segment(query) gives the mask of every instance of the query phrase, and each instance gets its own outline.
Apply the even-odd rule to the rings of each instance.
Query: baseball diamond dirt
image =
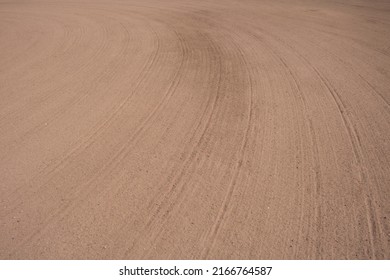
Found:
[[[368,0],[75,0],[44,0],[40,1],[0,0],[0,259],[390,259],[390,1]]]

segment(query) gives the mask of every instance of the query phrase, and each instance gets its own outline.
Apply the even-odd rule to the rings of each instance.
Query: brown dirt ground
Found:
[[[19,1],[0,0],[0,259],[323,259],[390,259],[390,1],[229,0],[211,1],[188,0],[176,1],[151,0]]]

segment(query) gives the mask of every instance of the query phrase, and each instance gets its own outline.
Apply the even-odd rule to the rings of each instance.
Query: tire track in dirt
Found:
[[[252,106],[253,102],[253,85],[251,75],[246,59],[242,51],[239,46],[235,44],[237,51],[240,55],[248,78],[249,86],[249,96],[250,94],[248,109],[248,118],[245,131],[243,135],[242,143],[238,153],[239,157],[234,169],[234,174],[228,187],[224,199],[217,216],[216,220],[211,228],[209,236],[206,239],[205,246],[202,254],[202,258],[207,258],[211,249],[213,249],[214,243],[219,233],[220,228],[225,218],[230,201],[231,201],[234,190],[237,184],[237,180],[240,172],[244,157],[244,153],[247,152],[247,148],[250,130],[252,125],[253,117],[252,118],[253,110]]]
[[[189,142],[193,142],[193,140],[199,131],[200,135],[188,152],[183,153],[188,155],[184,160],[178,172],[174,169],[174,173],[168,176],[168,181],[163,183],[170,186],[172,186],[161,200],[162,201],[157,208],[151,211],[152,213],[149,217],[142,232],[145,234],[150,231],[152,231],[152,226],[161,212],[163,214],[161,219],[165,219],[175,208],[177,209],[183,202],[185,187],[184,185],[180,188],[176,187],[183,181],[183,176],[196,164],[198,155],[196,151],[204,141],[206,133],[210,128],[212,120],[217,112],[215,108],[216,108],[220,94],[219,86],[221,83],[221,51],[206,35],[198,34],[199,38],[204,37],[209,42],[213,52],[217,53],[219,68],[219,72],[215,97],[210,105],[204,110]],[[137,239],[135,239],[132,247],[125,251],[124,256],[125,257],[133,250],[136,243],[137,243]],[[158,233],[162,233],[162,229],[166,223],[158,229]],[[209,114],[205,116],[208,107],[210,112]],[[207,118],[206,119],[202,128],[203,118]],[[154,240],[158,239],[159,234],[153,238]],[[178,191],[178,195],[174,193]],[[155,203],[155,199],[151,201]]]
[[[40,182],[43,186],[52,179],[52,174],[60,168],[64,168],[68,163],[69,159],[79,154],[93,144],[93,139],[99,137],[110,125],[118,113],[131,98],[136,91],[145,79],[146,75],[150,70],[151,67],[154,63],[159,50],[157,42],[157,47],[155,52],[151,56],[151,60],[147,61],[147,62],[141,72],[141,75],[136,84],[132,94],[128,94],[119,104],[115,104],[116,108],[109,111],[110,115],[106,119],[91,130],[93,132],[88,136],[87,136],[81,141],[61,159],[56,163],[49,165],[50,169],[45,169],[38,173],[33,180],[33,181],[38,177],[47,177],[46,182]],[[77,99],[73,104],[74,105],[83,98],[85,98],[85,96]],[[15,205],[16,208],[18,205]],[[14,190],[17,191],[18,189]]]
[[[0,239],[0,258],[35,259],[79,258],[184,259],[387,259],[390,253],[390,194],[389,97],[390,73],[388,3],[361,0],[358,6],[346,2],[315,1],[228,0],[195,2],[191,0],[131,0],[124,2],[113,0],[73,2],[55,1],[5,2],[0,0],[0,136],[0,223],[4,233]]]
[[[337,108],[343,124],[349,137],[354,156],[360,169],[361,182],[363,186],[367,186],[374,187],[369,181],[365,170],[368,165],[363,156],[363,150],[358,132],[348,116],[347,106],[343,102],[335,87],[330,84],[329,80],[325,78],[313,64],[293,47],[288,45],[285,41],[272,34],[267,34],[283,44],[285,44],[289,48],[294,51],[303,62],[310,67],[326,88],[328,92],[331,96]],[[385,225],[380,222],[379,215],[380,217],[379,210],[373,208],[370,196],[375,197],[374,199],[377,200],[376,195],[379,190],[374,190],[376,191],[371,193],[364,191],[366,197],[364,201],[367,215],[367,222],[370,234],[371,252],[371,258],[381,258],[384,256],[380,253],[376,255],[375,248],[378,247],[373,244],[376,242],[381,242],[381,246],[387,247],[383,240],[385,239],[384,232],[386,232]],[[387,104],[386,99],[373,88],[374,92],[378,95],[385,104]],[[328,51],[331,55],[335,56],[337,60],[344,64],[346,63],[334,54]],[[362,78],[360,74],[354,71],[352,67],[348,65],[355,74]],[[314,131],[311,122],[310,126],[313,133]],[[366,84],[368,80],[363,79]],[[319,170],[319,166],[315,169]],[[317,216],[320,217],[319,213]]]
[[[108,163],[106,163],[98,173],[100,175],[93,177],[82,186],[81,185],[82,192],[79,193],[77,200],[73,201],[71,205],[68,205],[56,211],[56,214],[52,215],[50,220],[46,222],[46,226],[54,221],[64,217],[82,201],[86,196],[95,190],[90,188],[92,184],[108,174],[117,166],[130,151],[131,146],[130,143],[136,141],[136,140],[148,126],[147,124],[155,117],[157,113],[171,97],[175,90],[175,89],[179,82],[177,78],[181,73],[181,67],[180,65],[176,72],[176,77],[172,78],[172,82],[165,95],[153,110],[147,115],[143,121],[137,128],[130,139],[128,143],[124,144],[120,150],[112,157]],[[129,95],[118,107],[119,109],[115,110],[111,116],[103,124],[89,139],[96,138],[99,136],[97,132],[105,128],[109,127],[109,123],[130,99],[132,95]],[[23,243],[18,247],[22,247],[27,242],[31,242],[42,234],[45,227],[44,228],[33,234]],[[86,150],[89,146],[93,144],[93,141],[86,141],[87,145],[78,149],[79,152]],[[157,50],[151,61],[148,65],[149,69],[152,66],[158,53],[159,48],[157,46]],[[137,88],[141,83],[141,82],[137,83]],[[62,162],[66,162],[66,157]],[[148,70],[143,71],[147,74]],[[74,155],[73,152],[69,157]],[[55,172],[57,168],[56,169],[51,172]]]

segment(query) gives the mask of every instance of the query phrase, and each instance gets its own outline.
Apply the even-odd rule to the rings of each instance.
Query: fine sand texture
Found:
[[[366,0],[46,0],[40,1],[0,0],[0,259],[390,259],[390,1]]]

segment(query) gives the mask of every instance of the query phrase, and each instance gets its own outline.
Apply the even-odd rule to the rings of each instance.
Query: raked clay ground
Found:
[[[84,0],[77,1],[50,0],[34,1],[0,0],[0,259],[390,259],[390,1],[366,0]]]

